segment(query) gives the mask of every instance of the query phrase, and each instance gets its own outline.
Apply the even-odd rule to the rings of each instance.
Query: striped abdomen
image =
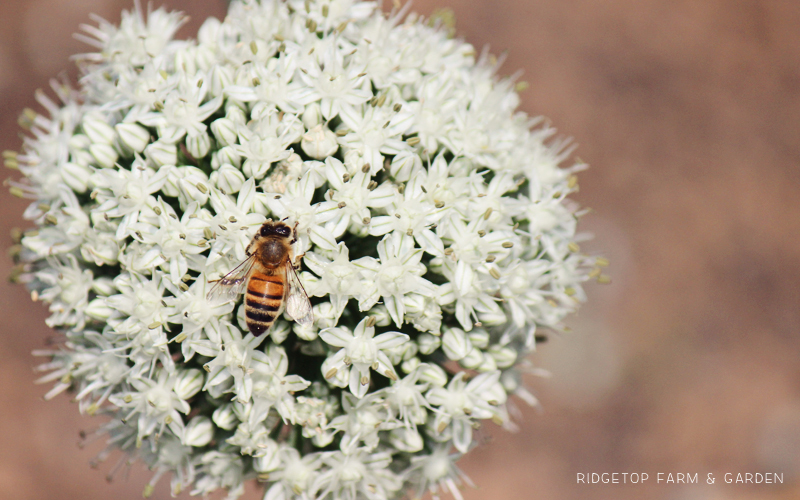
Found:
[[[268,275],[256,270],[250,276],[245,297],[245,305],[246,323],[249,329],[254,335],[258,336],[269,329],[282,308],[285,288],[284,277],[278,274]]]

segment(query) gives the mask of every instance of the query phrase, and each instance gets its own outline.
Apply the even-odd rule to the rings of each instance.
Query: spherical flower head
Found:
[[[171,476],[172,493],[208,494],[223,488],[235,499],[251,478],[266,482],[264,499],[391,499],[411,488],[419,495],[442,488],[459,498],[457,485],[466,479],[452,462],[474,446],[472,429],[484,419],[509,426],[510,395],[535,405],[536,401],[520,382],[526,356],[548,330],[562,330],[564,318],[586,299],[582,284],[589,279],[609,280],[600,270],[607,261],[581,253],[575,222],[584,212],[567,196],[576,191],[579,165],[563,166],[571,151],[544,122],[518,112],[514,81],[497,77],[495,59],[452,37],[447,25],[397,9],[385,14],[375,2],[352,0],[235,0],[224,20],[207,19],[193,41],[173,39],[185,16],[160,9],[123,13],[121,25],[85,26],[81,38],[97,50],[78,56],[82,73],[78,89],[60,80],[52,85],[56,99],[38,93],[44,113],[25,112],[23,124],[30,130],[20,153],[5,152],[6,165],[20,170],[24,178],[11,182],[11,193],[32,200],[24,215],[35,227],[18,236],[16,277],[51,308],[47,323],[67,336],[62,348],[35,353],[47,357],[40,383],[56,382],[45,398],[70,390],[84,413],[111,418],[98,432],[109,436],[99,461],[117,449],[155,471],[145,496],[164,475]],[[265,333],[254,335],[252,306],[242,304],[247,281],[218,297],[215,283],[242,264],[267,271],[251,243],[265,221],[281,221],[292,229],[291,249],[273,275],[286,280],[275,320]],[[308,296],[311,314],[293,317]]]

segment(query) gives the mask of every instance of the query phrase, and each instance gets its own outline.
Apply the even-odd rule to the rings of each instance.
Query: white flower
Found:
[[[155,198],[151,195],[163,187],[170,170],[167,166],[156,171],[146,166],[141,158],[137,157],[131,170],[121,169],[101,169],[93,175],[90,180],[96,187],[98,193],[97,198],[100,204],[93,212],[110,217],[123,217],[116,234],[117,238],[121,239],[131,234],[129,226],[138,221],[139,214],[144,208],[155,204]]]
[[[323,367],[326,378],[332,378],[337,372],[349,374],[348,382],[351,393],[359,398],[364,397],[368,391],[370,380],[370,370],[372,369],[391,379],[396,379],[397,375],[389,359],[383,351],[408,341],[409,336],[398,332],[386,332],[375,337],[374,320],[368,317],[359,322],[352,334],[347,328],[332,328],[320,332],[320,337],[329,345],[342,348],[326,361]]]
[[[313,453],[302,456],[294,447],[282,446],[279,453],[280,465],[277,470],[270,471],[268,477],[274,483],[265,493],[264,500],[287,500],[294,498],[309,500],[313,497],[309,491],[318,473],[322,455],[318,453]]]
[[[414,241],[410,236],[396,232],[383,238],[377,246],[377,252],[380,259],[364,258],[361,264],[365,269],[364,275],[370,285],[368,287],[369,295],[360,302],[359,306],[361,310],[370,309],[381,296],[393,320],[398,327],[404,323],[405,306],[403,298],[406,293],[412,292],[427,296],[433,296],[436,291],[435,285],[421,277],[427,270],[421,262],[423,251],[414,247]]]
[[[328,498],[347,500],[355,500],[363,497],[384,500],[393,498],[402,485],[401,478],[389,469],[392,458],[388,452],[371,452],[362,448],[333,452],[324,456],[323,460],[328,469],[318,475],[313,484],[313,489],[320,500]]]
[[[351,224],[360,227],[368,225],[371,219],[370,208],[382,208],[390,204],[394,196],[394,190],[388,182],[378,186],[373,186],[371,177],[361,169],[352,176],[341,161],[333,157],[327,157],[325,172],[328,182],[332,189],[326,195],[326,203],[322,204],[320,210],[328,210],[336,206],[335,216],[326,224],[326,228],[337,238],[343,234]]]
[[[499,382],[500,371],[481,374],[467,383],[464,379],[465,372],[459,372],[449,383],[446,388],[434,387],[426,394],[426,398],[431,405],[436,407],[435,428],[440,434],[448,425],[452,425],[454,447],[463,453],[467,452],[472,441],[471,418],[484,419],[490,418],[496,413],[493,407],[506,402],[492,399],[486,399]]]
[[[258,179],[264,177],[272,163],[288,158],[292,151],[288,146],[295,142],[301,133],[302,127],[298,120],[287,117],[278,119],[278,112],[268,112],[261,118],[247,125],[239,125],[237,129],[240,145],[232,146],[235,151],[245,159],[243,170],[246,176]]]
[[[199,340],[190,344],[193,350],[204,356],[214,358],[203,366],[209,373],[205,389],[227,383],[229,378],[233,378],[233,392],[240,403],[246,403],[250,401],[253,389],[253,380],[251,376],[251,365],[254,357],[259,357],[264,354],[254,350],[262,343],[265,337],[255,337],[248,333],[244,337],[238,328],[229,324],[220,325],[220,334],[207,341]]]
[[[337,208],[335,203],[325,202],[311,204],[315,191],[315,181],[313,171],[308,171],[298,179],[292,179],[285,183],[283,193],[267,193],[265,199],[270,211],[281,219],[288,217],[298,224],[297,229],[300,239],[300,249],[309,249],[312,243],[325,250],[332,250],[336,248],[336,240],[324,224],[337,216]]]
[[[472,447],[473,429],[486,419],[513,429],[511,394],[531,404],[538,403],[519,376],[543,329],[558,331],[586,297],[583,281],[608,282],[605,259],[582,254],[575,228],[583,211],[572,199],[583,164],[565,165],[574,148],[542,120],[520,113],[513,79],[498,78],[495,59],[450,36],[447,26],[426,22],[403,7],[385,15],[378,2],[358,0],[232,0],[225,20],[206,19],[195,38],[173,39],[186,16],[147,8],[136,0],[118,27],[101,20],[79,36],[97,51],[77,56],[81,74],[77,89],[62,79],[52,83],[53,98],[37,91],[42,114],[26,109],[20,123],[30,131],[19,152],[4,152],[5,163],[24,177],[8,182],[11,194],[31,201],[23,214],[33,227],[15,237],[13,276],[49,307],[47,324],[63,332],[66,341],[34,354],[45,357],[37,382],[51,384],[44,399],[71,390],[81,413],[112,418],[91,437],[109,436],[96,462],[121,450],[120,464],[141,461],[153,472],[143,494],[149,496],[162,476],[171,475],[171,492],[238,498],[252,478],[265,482],[264,500],[389,500],[414,487],[416,496],[444,491],[460,499],[458,484],[465,480],[453,462]],[[257,337],[250,333],[242,293],[276,313],[269,331]],[[299,302],[308,295],[314,321],[297,321],[284,311],[287,300]],[[228,274],[241,280],[225,302],[207,294]],[[260,230],[267,221],[292,228],[289,248]]]
[[[204,239],[204,229],[209,226],[209,222],[198,217],[199,206],[195,203],[190,205],[179,220],[173,208],[162,200],[158,201],[156,212],[157,216],[150,221],[131,224],[130,228],[138,241],[144,243],[149,248],[141,260],[148,263],[147,267],[163,266],[168,273],[172,283],[177,284],[190,268],[189,259],[192,259],[192,269],[200,269],[199,263],[191,257],[205,251],[206,245],[199,242]],[[134,265],[130,267],[137,270],[145,270],[145,266]]]
[[[284,420],[291,420],[293,414],[294,398],[292,394],[303,390],[311,384],[298,375],[287,375],[288,367],[288,358],[283,348],[271,345],[266,354],[259,352],[254,353],[253,372],[252,376],[253,382],[253,408],[250,415],[250,422],[257,422],[263,420],[271,408],[275,407]]]
[[[328,42],[327,49],[322,58],[323,63],[313,59],[302,70],[299,76],[311,90],[308,96],[311,102],[319,100],[323,117],[327,120],[334,118],[342,109],[351,108],[368,100],[372,95],[370,91],[363,88],[365,80],[362,74],[364,68],[354,64],[349,64],[340,50],[335,50],[334,45]]]
[[[164,431],[168,427],[178,439],[182,438],[184,425],[180,413],[188,414],[190,408],[189,404],[175,392],[175,385],[180,379],[176,376],[172,376],[165,370],[158,370],[155,380],[146,378],[136,378],[129,381],[135,390],[122,392],[109,398],[111,402],[124,410],[124,420],[130,420],[137,415],[138,427],[138,441],[155,433],[161,435]]]
[[[331,421],[328,428],[344,433],[341,439],[341,445],[342,449],[356,448],[361,442],[369,450],[375,449],[379,443],[379,432],[394,429],[397,425],[391,418],[387,408],[377,393],[361,399],[345,393],[342,397],[342,408],[346,414],[337,417]]]
[[[435,498],[438,493],[439,489],[449,492],[457,500],[464,500],[457,485],[462,481],[474,487],[472,481],[456,466],[455,462],[462,454],[450,453],[451,443],[437,445],[430,454],[412,457],[412,464],[408,471],[409,474],[417,484],[416,490],[417,494],[431,490]]]
[[[349,260],[349,251],[343,241],[336,248],[336,252],[332,254],[332,260],[310,251],[306,254],[305,263],[310,269],[319,275],[319,279],[314,279],[309,276],[306,280],[308,293],[312,296],[329,296],[334,309],[336,318],[340,317],[349,299],[361,297],[365,286],[361,278],[362,267]]]
[[[203,79],[203,75],[199,74],[193,77],[183,74],[176,88],[167,95],[161,111],[145,114],[139,117],[138,121],[145,125],[159,128],[159,135],[173,142],[179,140],[187,133],[191,139],[205,133],[207,127],[203,122],[220,107],[223,101],[221,96],[216,97],[203,104],[209,85],[208,81]]]
[[[395,155],[408,146],[399,138],[410,126],[412,117],[409,112],[401,109],[396,112],[393,108],[393,103],[389,102],[382,106],[363,105],[359,107],[344,108],[341,113],[343,125],[343,130],[349,132],[339,140],[346,149],[358,151],[367,163],[374,169],[379,169],[383,166],[384,158],[381,153]]]

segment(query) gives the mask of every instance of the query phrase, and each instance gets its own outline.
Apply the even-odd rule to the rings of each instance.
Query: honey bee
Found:
[[[311,303],[296,273],[302,254],[294,260],[292,246],[297,240],[296,230],[297,222],[293,228],[283,222],[274,222],[270,219],[265,222],[256,233],[245,251],[247,258],[231,271],[215,283],[207,296],[207,300],[213,303],[235,300],[239,293],[246,292],[244,303],[245,307],[246,323],[253,335],[258,336],[269,330],[284,308],[290,317],[302,325],[311,324],[313,320]]]

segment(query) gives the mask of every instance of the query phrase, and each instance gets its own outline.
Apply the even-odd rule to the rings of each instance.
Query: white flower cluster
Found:
[[[561,330],[561,320],[585,298],[580,283],[600,276],[603,260],[582,255],[574,237],[579,208],[565,197],[576,190],[575,168],[559,168],[569,151],[552,137],[555,131],[518,111],[514,82],[495,77],[496,60],[449,36],[445,28],[397,9],[387,15],[375,3],[352,0],[233,1],[226,20],[207,19],[194,42],[172,39],[184,17],[161,10],[124,12],[121,25],[84,26],[84,39],[99,50],[78,57],[83,73],[78,91],[59,81],[53,87],[60,102],[38,95],[47,115],[26,111],[22,118],[30,133],[20,153],[6,152],[6,165],[20,169],[26,178],[10,187],[13,194],[34,200],[24,215],[38,226],[20,237],[18,278],[51,307],[48,325],[65,333],[64,347],[37,353],[48,357],[42,382],[56,382],[46,398],[71,389],[82,412],[112,417],[96,432],[110,443],[99,459],[122,449],[125,464],[139,459],[156,472],[145,494],[168,472],[173,493],[207,494],[222,487],[235,499],[249,478],[266,482],[265,500],[303,499],[386,500],[407,490],[457,493],[462,477],[453,461],[473,446],[473,429],[482,419],[508,425],[509,394],[536,402],[520,384],[520,362],[536,345],[538,329]],[[268,217],[298,224],[295,255],[305,254],[300,278],[313,304],[314,323],[304,326],[281,317],[266,336],[249,334],[241,303],[208,303],[209,283],[240,263],[255,231]]]

